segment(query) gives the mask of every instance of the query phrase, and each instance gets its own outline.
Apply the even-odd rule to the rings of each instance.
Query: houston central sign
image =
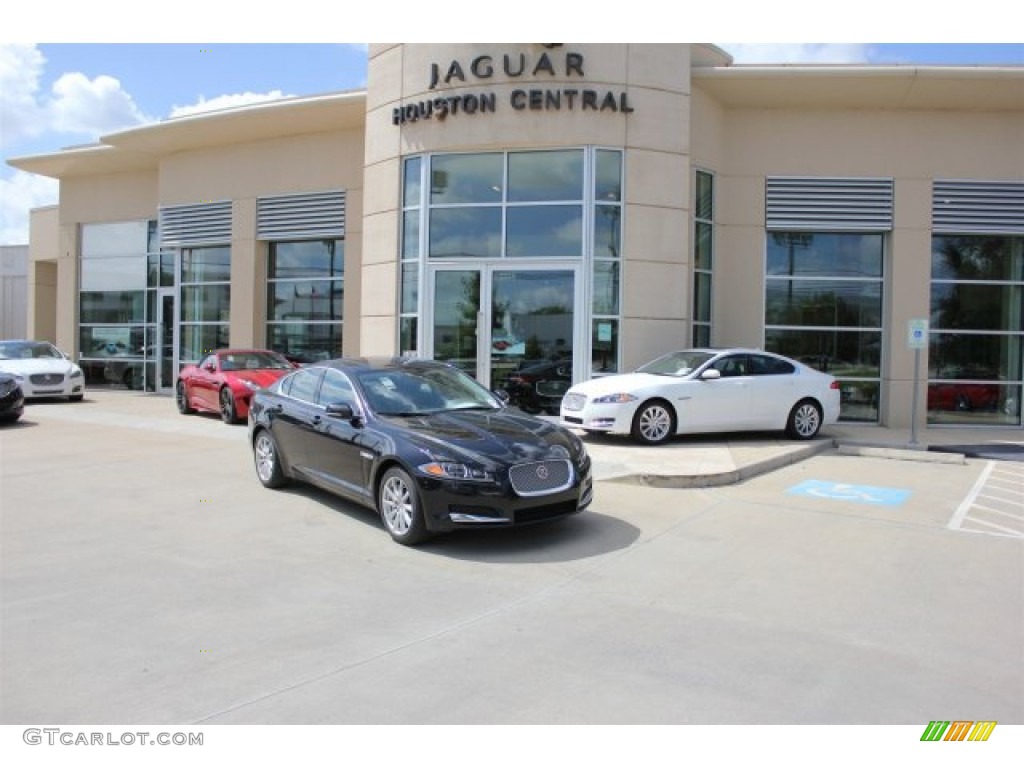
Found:
[[[465,61],[454,59],[446,64],[431,63],[428,74],[428,90],[438,92],[437,96],[415,102],[403,104],[393,109],[392,122],[396,126],[428,119],[443,120],[452,115],[498,113],[500,103],[495,91],[444,93],[438,89],[466,86],[476,83],[485,83],[501,73],[510,80],[522,78],[532,86],[543,85],[544,78],[585,79],[584,58],[581,53],[553,51],[562,44],[545,44],[546,49],[536,56],[523,52],[495,56],[484,54]],[[628,104],[628,93],[575,87],[548,88],[540,87],[524,87],[511,89],[505,102],[513,111],[582,111],[630,113],[635,110]]]

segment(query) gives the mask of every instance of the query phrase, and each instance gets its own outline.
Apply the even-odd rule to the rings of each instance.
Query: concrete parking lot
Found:
[[[454,534],[412,549],[394,545],[373,513],[304,486],[268,492],[255,479],[244,426],[226,426],[212,416],[179,416],[170,398],[103,392],[80,404],[32,403],[21,423],[0,430],[0,595],[2,615],[0,722],[7,724],[69,723],[592,724],[926,724],[937,717],[1024,723],[1024,513],[1011,506],[1024,494],[1024,463],[969,458],[949,463],[844,454],[832,447],[745,479],[712,487],[657,487],[599,475],[592,510],[572,519],[528,529]],[[620,466],[615,443],[597,446],[604,468]],[[993,481],[1008,505],[980,498]],[[1000,509],[975,526],[980,507]]]

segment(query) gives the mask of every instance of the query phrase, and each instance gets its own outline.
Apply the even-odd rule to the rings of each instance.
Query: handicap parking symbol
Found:
[[[808,480],[786,490],[787,494],[829,499],[876,505],[891,506],[897,506],[903,503],[911,494],[911,490],[812,480]]]

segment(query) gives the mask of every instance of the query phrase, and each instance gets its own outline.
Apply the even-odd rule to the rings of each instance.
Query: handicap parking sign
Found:
[[[910,490],[894,488],[889,488],[814,480],[808,480],[786,490],[788,494],[876,505],[891,506],[897,506],[903,503],[911,494]]]

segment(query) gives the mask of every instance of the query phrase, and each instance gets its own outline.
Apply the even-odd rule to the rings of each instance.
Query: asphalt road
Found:
[[[825,454],[734,486],[670,490],[599,481],[592,510],[572,519],[528,529],[451,534],[414,549],[394,545],[373,513],[302,486],[276,492],[263,489],[255,478],[243,426],[226,427],[213,417],[179,417],[168,399],[166,416],[130,412],[98,418],[64,404],[34,408],[20,424],[0,430],[0,593],[2,620],[0,723],[348,724],[921,724],[940,718],[1024,723],[1024,533],[1008,512],[1000,531],[964,526],[964,503],[977,493],[988,463],[971,458],[962,466]],[[1002,462],[1010,497],[1024,480],[1024,463]]]

